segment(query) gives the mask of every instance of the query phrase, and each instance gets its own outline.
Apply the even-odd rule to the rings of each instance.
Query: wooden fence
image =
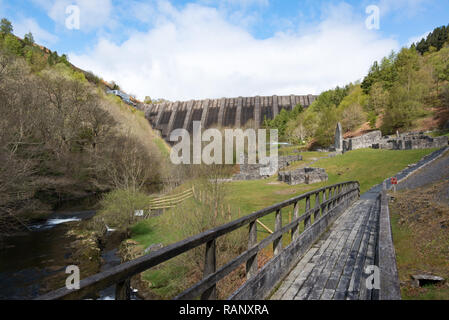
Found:
[[[169,209],[175,207],[182,202],[192,197],[195,197],[195,190],[193,186],[192,188],[185,191],[179,194],[171,196],[167,196],[151,200],[149,206],[150,213],[153,210],[158,210]]]
[[[217,293],[216,284],[245,262],[247,282],[229,298],[236,299],[257,299],[266,298],[275,285],[278,284],[300,258],[302,252],[306,251],[321,235],[341,212],[347,209],[360,195],[359,182],[351,181],[322,188],[293,198],[266,208],[213,229],[168,246],[160,250],[138,258],[82,280],[79,290],[70,290],[64,287],[36,299],[42,300],[65,299],[79,299],[98,292],[116,283],[116,299],[121,300],[130,299],[130,281],[131,277],[158,265],[197,247],[205,244],[205,255],[204,278],[186,291],[179,295],[174,299],[194,299],[198,297],[202,299],[217,299]],[[216,240],[220,237],[245,226],[249,226],[248,249],[237,257],[217,270],[216,261]],[[273,233],[261,241],[257,241],[257,219],[275,213],[275,229]],[[258,252],[273,243],[274,256],[259,272],[257,260]],[[282,226],[282,209],[293,206],[293,221]],[[283,250],[282,239],[285,234],[291,234],[291,243]],[[304,232],[300,232],[300,223],[304,223]],[[315,201],[315,207],[311,207],[312,196]],[[304,208],[304,213],[300,215],[300,206]]]

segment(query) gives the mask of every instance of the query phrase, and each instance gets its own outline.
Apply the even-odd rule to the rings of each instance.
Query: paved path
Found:
[[[330,229],[321,238],[301,259],[297,265],[284,280],[271,299],[276,300],[370,300],[378,297],[376,290],[367,290],[365,268],[372,265],[377,265],[377,251],[379,224],[380,204],[378,200],[379,193],[383,187],[381,183],[368,191],[336,220]],[[406,189],[416,188],[443,179],[449,179],[449,151],[442,149],[424,158],[416,164],[407,168],[396,175],[399,180],[409,177],[399,185],[399,189],[408,188]],[[390,187],[389,180],[385,186]]]
[[[356,202],[334,222],[332,229],[325,234],[306,254],[286,278],[272,298],[274,300],[313,300],[372,299],[367,291],[365,285],[365,277],[363,271],[367,265],[374,265],[376,248],[379,211],[379,205],[376,200],[366,199]]]
[[[422,187],[435,182],[445,180],[449,180],[449,151],[447,151],[438,159],[429,165],[419,170],[415,173],[410,176],[400,184],[398,186],[398,190],[409,189],[414,189]]]

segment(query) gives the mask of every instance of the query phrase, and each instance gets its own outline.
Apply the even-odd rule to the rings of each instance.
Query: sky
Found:
[[[21,37],[31,31],[36,42],[62,54],[66,53],[73,64],[85,70],[93,72],[107,81],[115,81],[125,91],[142,99],[147,96],[175,101],[226,97],[304,94],[314,94],[363,79],[373,62],[422,38],[436,27],[449,24],[449,0],[349,0],[343,1],[321,0],[205,0],[190,1],[182,0],[0,0],[0,16],[9,19],[13,24],[15,34]]]

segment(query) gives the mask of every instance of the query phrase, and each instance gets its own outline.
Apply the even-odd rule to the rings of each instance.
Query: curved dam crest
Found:
[[[290,112],[296,105],[301,104],[304,108],[308,107],[317,99],[318,95],[308,95],[272,96],[240,97],[236,98],[228,98],[169,102],[157,104],[146,104],[142,107],[146,117],[154,128],[160,131],[163,138],[168,141],[170,132],[176,129],[183,129],[187,130],[191,133],[193,130],[193,121],[200,121],[203,129],[222,127],[235,128],[252,128],[257,129],[261,127],[265,119],[272,119],[284,109]]]

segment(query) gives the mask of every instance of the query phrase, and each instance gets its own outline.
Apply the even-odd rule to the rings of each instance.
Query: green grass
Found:
[[[434,137],[445,136],[449,137],[449,130],[437,130],[439,131],[434,131],[430,133],[430,136]]]
[[[226,201],[232,205],[232,209],[239,211],[242,217],[256,211],[313,190],[329,185],[352,180],[360,181],[362,193],[405,168],[409,165],[417,162],[423,157],[435,150],[413,150],[401,151],[361,149],[331,158],[323,159],[315,163],[312,167],[320,167],[325,169],[329,176],[329,181],[310,185],[303,185],[291,186],[277,181],[277,175],[266,180],[250,181],[237,181],[226,184]],[[162,243],[166,245],[182,240],[181,224],[167,223],[166,216],[170,216],[170,210],[166,214],[137,224],[133,230],[133,239],[146,247],[155,243]],[[171,289],[163,286],[153,290],[163,296],[170,296],[176,287],[170,279],[175,274],[172,269],[165,272],[146,272],[144,278],[152,283],[157,287],[162,283],[168,283]],[[183,214],[191,214],[197,204],[191,199],[183,203]],[[318,158],[327,154],[314,152],[302,153],[305,160],[303,163],[309,162],[313,158]],[[260,220],[274,231],[274,214],[270,214]],[[292,210],[291,207],[282,210],[283,225],[287,223]],[[262,239],[268,236],[267,232],[258,226],[258,240]],[[288,244],[290,240],[287,234],[283,240],[284,244]]]
[[[394,244],[401,283],[411,280],[409,279],[410,274],[419,273],[416,269],[426,269],[435,262],[428,255],[424,261],[422,256],[417,254],[417,247],[414,242],[420,241],[408,227],[399,223],[399,215],[391,213],[392,232],[394,236]],[[449,291],[447,287],[429,285],[422,288],[415,288],[408,286],[401,286],[401,291],[402,299],[407,300],[449,300]]]
[[[162,154],[168,158],[169,158],[170,154],[170,149],[169,147],[163,139],[159,137],[155,137],[154,141],[159,150]]]
[[[397,151],[387,150],[362,149],[353,151],[335,157],[320,160],[312,166],[317,167],[324,168],[329,176],[329,181],[310,185],[304,185],[290,186],[286,184],[277,182],[277,177],[272,177],[266,180],[233,182],[228,184],[229,198],[230,202],[240,208],[242,212],[248,214],[266,207],[312,190],[318,189],[325,186],[352,180],[359,181],[361,186],[361,193],[365,192],[375,185],[379,184],[385,179],[397,173],[409,165],[417,162],[426,155],[436,150],[433,149]],[[274,214],[263,218],[261,221],[271,228],[274,228]],[[283,216],[284,222],[288,217],[287,209]],[[310,158],[308,154],[303,153],[306,157]],[[319,157],[315,153],[313,157]]]
[[[449,300],[449,284],[429,285],[417,288],[412,285],[411,275],[418,274],[435,274],[447,279],[449,273],[448,253],[448,245],[449,233],[440,225],[443,218],[448,216],[448,207],[435,202],[434,194],[441,194],[446,187],[444,181],[427,187],[408,191],[402,191],[395,194],[395,201],[389,204],[393,238],[399,275],[401,286],[401,295],[404,300]]]

